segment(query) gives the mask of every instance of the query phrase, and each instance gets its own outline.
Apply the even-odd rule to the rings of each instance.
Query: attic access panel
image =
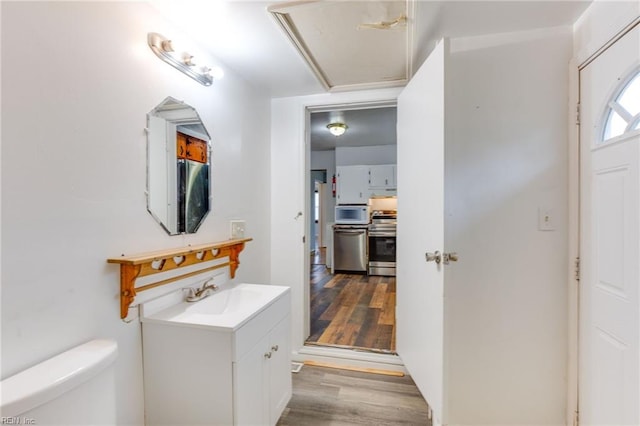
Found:
[[[410,0],[380,1],[324,1],[310,0],[274,4],[268,8],[325,88],[332,91],[401,86],[405,85],[411,77],[411,40],[409,28],[411,21]]]

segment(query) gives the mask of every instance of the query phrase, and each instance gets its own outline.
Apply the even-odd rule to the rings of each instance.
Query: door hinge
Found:
[[[573,426],[579,426],[579,411],[576,410],[574,413]]]
[[[302,239],[302,240],[303,245],[306,241],[306,236],[303,236]]]
[[[581,105],[582,104],[578,103],[576,105],[576,125],[578,125],[579,126],[581,122]]]
[[[574,278],[576,281],[580,281],[580,257],[576,257],[575,259],[574,266],[575,275]]]

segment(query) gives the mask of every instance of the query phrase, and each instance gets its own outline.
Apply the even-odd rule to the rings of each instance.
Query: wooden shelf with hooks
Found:
[[[120,264],[120,315],[123,320],[127,317],[129,307],[134,300],[137,292],[153,288],[208,271],[229,266],[231,279],[235,277],[235,273],[240,263],[239,254],[244,248],[245,243],[252,240],[252,238],[244,238],[177,248],[107,259],[108,263]],[[195,265],[226,257],[230,259],[226,262],[217,264],[141,286],[136,288],[135,283],[137,278],[158,274],[182,268],[188,266]]]

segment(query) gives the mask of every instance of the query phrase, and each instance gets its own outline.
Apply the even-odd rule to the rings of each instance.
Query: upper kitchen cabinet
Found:
[[[369,189],[370,195],[396,195],[396,164],[387,164],[385,165],[373,165],[369,166]]]
[[[363,165],[358,165],[354,166],[339,166],[336,168],[337,172],[337,204],[366,204],[370,196],[369,185],[369,166]]]
[[[397,194],[396,185],[396,164],[388,164],[384,165],[371,165],[337,166],[337,204],[367,204],[370,197],[375,196],[392,196]]]

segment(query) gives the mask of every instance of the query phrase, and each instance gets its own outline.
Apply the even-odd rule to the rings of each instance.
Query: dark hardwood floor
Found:
[[[276,426],[365,425],[417,425],[430,426],[431,422],[428,418],[428,407],[410,376],[398,377],[320,367],[314,367],[305,365],[299,373],[293,374],[293,396]]]
[[[311,265],[325,265],[326,263],[326,248],[322,247],[318,248],[311,253]]]
[[[322,264],[311,265],[310,296],[311,335],[306,343],[313,345],[334,346],[360,349],[386,353],[395,353],[395,277],[386,277],[339,273],[334,275]]]

